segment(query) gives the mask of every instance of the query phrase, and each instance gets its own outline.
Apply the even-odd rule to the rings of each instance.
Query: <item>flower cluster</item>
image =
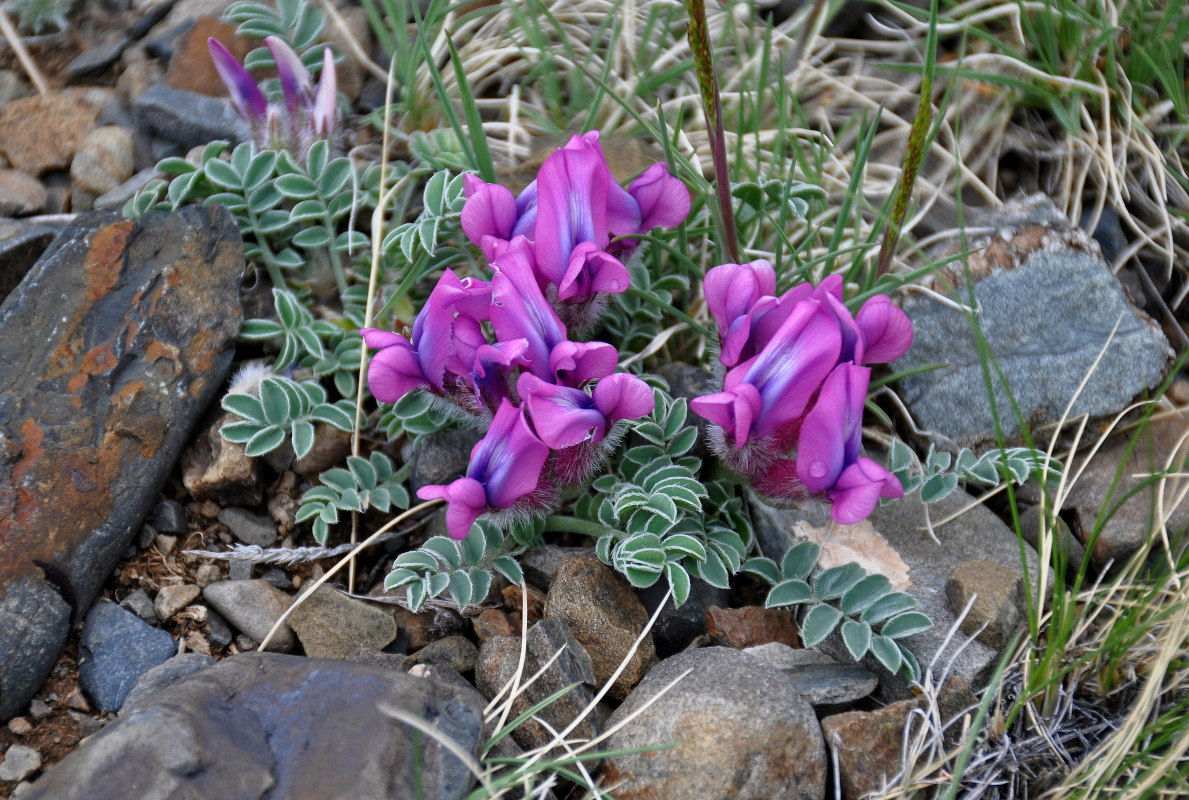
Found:
[[[693,399],[691,409],[717,426],[716,453],[762,494],[775,499],[795,500],[814,495],[831,502],[833,520],[846,525],[867,518],[880,499],[902,497],[900,481],[879,465],[860,455],[862,418],[870,376],[869,365],[892,362],[906,351],[912,342],[911,321],[883,295],[871,298],[853,317],[842,302],[842,276],[833,274],[816,287],[803,284],[777,298],[775,272],[769,262],[760,259],[745,265],[727,264],[712,268],[705,277],[704,296],[720,333],[720,362],[725,370],[722,391]]]
[[[323,65],[316,90],[306,68],[297,54],[283,40],[271,35],[264,40],[273,57],[282,89],[283,103],[270,103],[256,82],[219,40],[208,38],[208,45],[212,60],[239,113],[248,123],[256,149],[285,150],[303,159],[314,141],[325,140],[333,144],[340,122],[336,101],[337,84],[333,56],[329,47],[323,48]]]
[[[472,451],[467,474],[449,484],[422,487],[419,497],[447,499],[447,526],[452,537],[463,539],[482,513],[507,510],[513,513],[546,509],[559,488],[582,482],[603,460],[616,439],[615,423],[649,414],[655,402],[650,387],[634,375],[617,372],[618,352],[608,343],[577,341],[596,321],[608,294],[626,291],[630,275],[623,261],[637,244],[621,238],[682,222],[691,203],[686,187],[658,164],[645,171],[626,191],[612,178],[595,132],[575,137],[545,160],[535,181],[516,198],[508,188],[467,176],[461,221],[464,233],[484,251],[493,274],[490,282],[445,271],[416,318],[408,337],[371,328],[360,331],[369,347],[378,349],[368,369],[368,385],[375,399],[392,403],[411,391],[423,391],[491,426]]]

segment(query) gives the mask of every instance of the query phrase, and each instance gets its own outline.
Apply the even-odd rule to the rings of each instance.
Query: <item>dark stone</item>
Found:
[[[391,670],[338,661],[253,653],[230,657],[146,697],[48,771],[24,795],[25,800],[125,800],[133,786],[135,797],[245,798],[282,797],[350,797],[398,800],[459,798],[465,795],[474,780],[466,767],[435,740],[388,716],[383,709],[398,708],[411,717],[427,720],[464,751],[477,755],[482,733],[482,709],[473,697],[447,684]]]
[[[27,576],[11,582],[0,597],[0,637],[13,649],[25,643],[10,640],[11,632],[26,629],[34,632],[19,658],[13,658],[11,649],[0,657],[0,719],[7,720],[20,712],[48,675],[70,632],[71,608],[51,584],[40,576]]]
[[[120,606],[131,612],[149,624],[156,625],[158,621],[154,603],[143,588],[138,588],[119,602]]]
[[[95,605],[87,616],[79,643],[79,684],[97,710],[105,712],[118,710],[137,680],[152,668],[165,662],[177,653],[177,646],[169,634],[146,623],[134,614],[115,604],[104,601]]]
[[[148,524],[158,532],[175,535],[180,535],[188,532],[188,513],[182,504],[173,499],[166,499],[156,504],[147,520]]]
[[[120,707],[120,716],[127,716],[133,707],[153,692],[172,685],[184,678],[212,664],[213,660],[210,655],[194,652],[189,652],[173,656],[164,662],[148,670],[138,678],[129,691]]]
[[[673,598],[669,599],[653,627],[652,634],[658,656],[663,659],[686,648],[696,637],[707,634],[706,613],[711,606],[727,607],[730,599],[730,590],[717,588],[701,580],[694,580],[691,584],[690,593],[685,603],[679,608],[674,605]],[[649,616],[656,611],[656,606],[667,592],[667,582],[659,581],[650,587],[636,591]]]
[[[675,398],[683,398],[689,401],[696,397],[713,393],[719,391],[721,387],[714,375],[707,371],[687,364],[673,363],[662,365],[656,372],[669,383],[671,396]],[[699,432],[689,454],[702,458],[707,455],[706,439],[709,423],[705,418],[691,412],[687,412],[686,423],[695,425]]]
[[[779,670],[793,682],[798,693],[814,707],[828,706],[839,711],[844,710],[838,707],[861,699],[871,694],[878,685],[878,678],[871,672],[859,664],[847,663],[841,664],[829,657],[814,650],[796,649],[776,641],[749,648],[743,652]]]
[[[218,516],[219,521],[228,527],[235,538],[244,544],[253,545],[265,548],[270,547],[275,543],[277,536],[277,526],[267,517],[254,514],[242,508],[226,508],[221,510]]]
[[[226,377],[239,327],[238,286],[244,265],[240,235],[226,209],[189,207],[174,213],[155,212],[136,222],[105,211],[82,215],[61,234],[0,308],[0,608],[9,589],[25,578],[53,586],[80,619],[85,614],[120,556],[134,540],[194,423]],[[0,716],[9,717],[27,702],[38,685],[15,685],[8,680],[14,670],[24,675],[43,674],[57,656],[62,633],[38,627],[32,614],[14,625],[0,627]]]
[[[478,647],[464,636],[450,636],[432,642],[411,656],[408,661],[409,665],[424,664],[432,664],[446,667],[459,674],[473,671],[478,657]]]
[[[21,220],[19,221],[0,221],[0,303],[4,300],[21,281],[60,231],[65,227],[65,223],[46,223]]]
[[[207,615],[207,624],[209,631],[207,641],[210,646],[216,648],[226,648],[234,638],[230,627],[224,618],[214,610],[208,608]]]
[[[553,580],[554,575],[562,563],[574,557],[585,555],[593,555],[594,551],[592,547],[564,547],[548,544],[530,548],[518,558],[527,584],[547,591]]]
[[[249,139],[247,126],[228,101],[178,89],[162,84],[156,84],[143,93],[133,104],[133,115],[141,132],[164,139],[185,149],[204,145],[214,140],[228,140],[232,145]]]
[[[67,64],[65,71],[68,79],[72,81],[106,71],[110,67],[117,61],[131,42],[130,38],[122,34],[118,33],[100,43],[86,48]]]
[[[439,433],[431,434],[421,439],[416,450],[410,477],[410,483],[413,493],[427,485],[447,484],[465,474],[469,465],[471,451],[482,436],[482,432],[471,429],[457,429]]]

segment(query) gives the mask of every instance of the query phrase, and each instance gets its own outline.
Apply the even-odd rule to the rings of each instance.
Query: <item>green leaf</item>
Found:
[[[425,579],[419,579],[408,584],[407,600],[410,611],[415,613],[418,612],[428,596],[428,581]]]
[[[862,579],[844,594],[839,604],[840,610],[849,615],[858,614],[892,591],[891,581],[885,576],[881,574],[872,574]]]
[[[386,577],[384,583],[384,587],[386,591],[390,591],[407,584],[419,578],[419,573],[409,569],[400,568],[392,570]]]
[[[896,642],[897,648],[899,649],[903,663],[902,668],[906,676],[910,683],[919,683],[921,676],[921,670],[916,658],[910,649],[902,642]]]
[[[817,562],[820,551],[820,546],[812,542],[803,542],[794,546],[787,551],[781,562],[781,574],[786,578],[805,579],[812,571]]]
[[[841,597],[861,580],[865,576],[865,572],[859,565],[852,562],[826,570],[815,581],[814,588],[818,597],[823,600],[829,600]]]
[[[675,457],[683,455],[691,449],[696,442],[698,431],[696,427],[692,426],[684,429],[670,440],[667,448],[669,453]]]
[[[440,565],[438,560],[432,553],[421,550],[412,550],[398,555],[393,564],[394,568],[398,567],[402,567],[414,569],[438,571]]]
[[[446,567],[456,570],[462,566],[462,556],[458,546],[454,540],[443,536],[435,536],[426,541],[422,546],[422,550],[432,553],[439,558]]]
[[[870,650],[875,657],[890,673],[894,674],[900,669],[902,661],[901,652],[895,641],[880,635],[873,635],[870,644]]]
[[[318,190],[320,197],[329,198],[344,190],[351,181],[352,167],[351,162],[346,158],[341,157],[333,160],[321,174],[318,180]]]
[[[345,411],[337,406],[324,403],[318,405],[310,412],[310,416],[315,419],[326,423],[346,432],[352,431],[354,422],[353,417]]]
[[[665,566],[665,575],[672,590],[674,606],[680,608],[688,598],[691,588],[691,580],[689,574],[680,564],[673,562],[667,562]]]
[[[449,573],[442,572],[429,577],[428,582],[428,589],[431,597],[436,597],[446,590],[449,585],[450,577]]]
[[[663,547],[666,553],[676,553],[683,557],[690,557],[700,561],[706,558],[706,549],[700,541],[692,536],[683,534],[668,536],[663,543]]]
[[[156,166],[157,171],[175,175],[180,175],[195,172],[198,168],[183,158],[177,157],[168,157],[159,161]]]
[[[867,623],[848,619],[842,623],[840,630],[843,641],[853,659],[857,661],[863,658],[871,644],[872,634],[871,627]]]
[[[272,182],[267,182],[246,193],[247,207],[251,213],[259,216],[275,208],[284,197]],[[288,223],[288,217],[286,213],[285,225]]]
[[[957,488],[958,476],[952,473],[941,473],[926,480],[921,489],[920,495],[922,502],[929,504],[938,502],[951,494]]]
[[[280,193],[286,197],[300,200],[314,197],[317,193],[317,186],[309,177],[299,174],[286,174],[277,178],[273,184]]]
[[[917,602],[910,596],[901,592],[892,592],[877,600],[862,613],[861,618],[874,625],[893,616],[916,608]]]
[[[454,601],[460,610],[463,610],[471,604],[471,600],[474,588],[471,582],[470,577],[466,572],[460,571],[455,571],[449,575],[449,584],[451,596]]]
[[[261,423],[266,422],[264,411],[259,399],[249,394],[243,393],[230,393],[223,398],[221,405],[223,409],[245,419]]]
[[[477,604],[482,603],[486,598],[490,590],[492,580],[492,576],[490,572],[486,570],[474,570],[469,573],[472,589],[471,604]]]
[[[362,488],[368,488],[376,486],[378,482],[378,476],[371,462],[359,456],[352,455],[347,458],[348,469],[354,478],[356,485]]]
[[[512,584],[517,586],[523,579],[523,573],[520,566],[516,560],[510,556],[504,556],[497,559],[493,562],[492,566]]]
[[[281,425],[289,421],[292,410],[290,398],[279,378],[271,377],[262,380],[260,386],[260,399],[265,420],[272,425]]]
[[[706,561],[697,562],[695,569],[698,576],[715,588],[725,589],[729,587],[729,581],[730,575],[723,561],[715,551],[708,549]]]
[[[323,226],[317,225],[302,230],[295,234],[292,238],[291,242],[296,246],[306,249],[315,249],[329,246],[333,239],[332,234]]]
[[[272,176],[275,170],[277,157],[275,151],[262,151],[253,158],[243,174],[243,186],[249,189],[253,189],[262,184]]]
[[[899,614],[885,622],[880,633],[887,638],[896,639],[915,634],[928,630],[932,627],[932,623],[926,615],[917,611],[910,611]]]
[[[239,172],[229,163],[217,159],[213,159],[203,164],[203,172],[211,183],[222,188],[232,190],[242,190],[244,185],[243,179]]]
[[[788,579],[777,583],[771,589],[765,602],[765,607],[772,608],[806,603],[812,599],[812,592],[809,586],[805,581],[798,579]]]
[[[801,631],[803,643],[806,648],[811,648],[821,643],[833,630],[842,617],[842,613],[833,607],[825,604],[819,604],[812,607],[806,615],[801,627]]]
[[[294,223],[307,222],[316,220],[321,221],[325,215],[325,209],[319,200],[309,200],[303,200],[297,203],[290,212],[290,220]]]
[[[324,140],[320,140],[311,145],[306,157],[308,173],[312,176],[320,176],[325,171],[329,154],[329,144]],[[327,195],[332,192],[322,192]]]
[[[249,421],[229,423],[220,428],[220,434],[225,440],[235,443],[245,443],[267,426],[266,424]]]
[[[284,442],[286,437],[284,429],[276,427],[270,427],[261,430],[248,441],[245,447],[245,455],[252,457],[261,456],[281,446]]]
[[[773,585],[777,583],[781,580],[779,567],[772,559],[764,557],[754,557],[744,562],[741,566],[741,572],[752,575]]]
[[[315,426],[307,420],[295,420],[291,427],[291,433],[294,452],[297,459],[302,459],[309,453],[315,443]]]

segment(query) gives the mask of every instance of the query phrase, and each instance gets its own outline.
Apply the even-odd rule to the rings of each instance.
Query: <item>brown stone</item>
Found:
[[[854,800],[878,791],[900,772],[903,752],[904,727],[909,715],[916,709],[926,707],[925,698],[897,701],[873,712],[853,711],[827,717],[820,722],[827,746],[836,754],[843,799]],[[942,687],[938,702],[939,719],[944,727],[977,702],[966,679],[953,677]]]
[[[45,207],[47,200],[47,193],[43,184],[32,176],[20,171],[8,169],[0,169],[0,216],[10,217],[25,216],[38,213]]]
[[[485,642],[496,636],[514,636],[519,635],[518,631],[507,614],[497,609],[486,609],[471,621],[475,633],[480,642]]]
[[[107,211],[78,216],[0,307],[0,720],[24,707],[56,659],[73,615],[85,614],[122,553],[136,537],[196,419],[217,392],[227,373],[240,323],[238,288],[244,265],[241,239],[231,215],[220,207],[188,207],[174,213],[151,213],[138,222]]]
[[[407,645],[409,653],[414,652],[428,645],[434,638],[430,630],[434,619],[433,611],[416,613],[397,605],[391,606],[394,619],[400,631],[403,631],[408,640]]]
[[[24,736],[32,732],[33,727],[27,717],[19,716],[10,720],[7,727],[12,734],[19,736]]]
[[[236,34],[236,25],[208,16],[198,17],[190,28],[177,39],[164,80],[165,83],[175,88],[211,96],[227,95],[227,91],[213,64],[208,47],[208,38],[212,37],[219,41],[241,62],[254,46],[253,42]]]
[[[326,585],[322,585],[308,595],[303,596],[292,612],[288,621],[309,657],[346,659],[362,646],[379,651],[397,637],[397,626],[390,614],[363,601],[351,598]]]
[[[528,622],[531,626],[543,618],[546,599],[546,593],[532,585],[526,585],[528,602]],[[502,590],[501,594],[509,614],[518,620],[522,619],[524,594],[519,586],[507,586]]]
[[[183,485],[196,501],[213,500],[228,505],[254,506],[261,501],[261,486],[256,458],[248,457],[245,452],[245,445],[226,441],[219,432],[222,426],[240,419],[229,413],[223,413],[196,437],[191,447],[184,452],[181,461]]]
[[[576,640],[590,653],[598,686],[603,686],[631,652],[629,662],[608,693],[609,698],[622,700],[658,660],[651,634],[644,636],[637,648],[636,643],[648,620],[648,613],[628,584],[593,554],[567,560],[557,569],[545,603],[545,619],[560,619],[566,623]]]
[[[323,472],[339,465],[352,453],[352,434],[323,423],[317,423],[313,448],[302,459],[294,461],[293,470],[304,478],[311,479]]]
[[[707,633],[714,642],[739,649],[775,642],[783,643],[793,648],[800,648],[801,644],[798,627],[793,612],[786,609],[769,609],[758,606],[751,606],[735,609],[724,609],[713,605],[706,613]]]
[[[0,151],[15,169],[37,176],[49,170],[68,168],[74,156],[96,124],[100,109],[89,101],[90,94],[84,89],[67,89],[59,92],[35,95],[11,101],[0,110]]]
[[[989,560],[974,560],[960,563],[952,571],[945,588],[947,600],[954,614],[960,614],[973,597],[973,603],[960,625],[962,632],[972,636],[978,631],[978,639],[990,647],[1004,648],[1023,619],[1022,579],[1019,574]]]
[[[71,163],[70,172],[72,183],[72,208],[76,211],[90,210],[96,197],[118,186],[131,177],[134,171],[134,154],[133,133],[130,129],[114,125],[98,127],[90,133]]]

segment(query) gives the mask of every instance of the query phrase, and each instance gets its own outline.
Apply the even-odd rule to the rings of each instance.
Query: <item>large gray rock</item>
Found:
[[[11,614],[11,624],[0,625],[0,720],[13,716],[28,702],[57,657],[69,623],[61,608],[69,605],[75,622],[86,614],[103,582],[137,534],[193,425],[226,377],[241,319],[237,291],[244,266],[241,238],[226,209],[189,207],[175,213],[153,212],[137,222],[106,211],[79,216],[54,242],[0,307],[0,614]]]
[[[642,713],[607,739],[607,750],[647,748],[642,752],[610,757],[603,772],[617,800],[664,800],[682,798],[749,800],[820,800],[825,793],[826,757],[824,744],[815,713],[785,675],[747,654],[728,648],[713,647],[686,651],[662,662],[651,671],[607,721],[609,730],[639,710],[685,672],[691,670]]]
[[[981,332],[1006,381],[1006,388],[995,367],[990,370],[1000,425],[1009,440],[1018,441],[1020,432],[1007,389],[1008,386],[1034,436],[1040,426],[1058,421],[1071,398],[1078,394],[1071,414],[1110,415],[1122,409],[1139,393],[1159,385],[1173,352],[1158,326],[1128,302],[1119,283],[1088,238],[1075,231],[1049,207],[1030,198],[1031,205],[1009,208],[993,224],[997,230],[988,240],[974,245],[987,247],[972,268]],[[900,379],[899,391],[920,427],[972,448],[995,442],[994,421],[984,382],[979,343],[967,315],[926,295],[913,295],[902,306],[914,324],[914,345],[895,365],[899,371],[934,364],[946,365]],[[961,303],[969,302],[965,288],[952,293]],[[1079,383],[1094,368],[1089,380],[1078,395]]]
[[[951,522],[933,527],[940,544],[934,543],[926,529],[926,508],[915,495],[876,508],[868,522],[906,566],[911,585],[902,590],[917,600],[919,610],[933,621],[932,629],[904,639],[924,671],[941,651],[933,673],[939,682],[951,657],[955,658],[949,674],[960,676],[979,689],[985,684],[1002,653],[1002,648],[990,646],[981,640],[967,641],[965,636],[956,636],[942,652],[945,637],[962,609],[951,606],[945,587],[960,564],[978,559],[994,563],[1023,582],[1025,557],[1028,574],[1035,586],[1039,562],[1036,552],[981,504]],[[762,552],[778,561],[791,546],[800,540],[792,530],[799,521],[821,528],[829,524],[827,506],[816,505],[793,509],[776,509],[751,496],[752,519]],[[876,695],[888,701],[913,696],[910,687],[901,674],[891,675],[869,654],[862,664],[881,679]],[[944,500],[928,507],[931,520],[941,520],[972,504],[973,498],[958,490]],[[836,630],[818,648],[842,662],[852,661]],[[1020,608],[1018,621],[1026,620],[1026,609]],[[841,535],[835,531],[830,540],[836,542]]]
[[[249,140],[247,126],[228,101],[178,89],[160,83],[151,87],[138,97],[133,105],[133,114],[140,131],[177,144],[185,150],[216,140],[227,140],[233,144]]]
[[[338,661],[255,653],[231,657],[125,707],[123,715],[48,771],[24,796],[25,800],[123,800],[129,796],[188,798],[382,798],[386,800],[462,798],[473,782],[467,767],[432,738],[386,716],[382,708],[394,707],[435,725],[440,734],[456,742],[465,751],[476,754],[482,738],[482,709],[472,695],[440,682],[395,671]]]

